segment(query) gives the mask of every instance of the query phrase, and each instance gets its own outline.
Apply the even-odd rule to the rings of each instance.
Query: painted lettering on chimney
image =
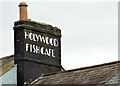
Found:
[[[31,43],[27,43],[26,41],[25,47],[25,51],[28,52],[32,53],[37,54],[45,55],[51,57],[55,57],[55,49],[48,47],[46,47],[46,45],[49,46],[55,47],[55,48],[59,46],[59,44],[58,40],[52,37],[46,36],[47,35],[38,34],[34,32],[25,31],[24,35],[24,39],[27,40],[31,41]],[[42,43],[40,46],[39,43]],[[37,44],[38,42],[38,46]],[[32,44],[33,43],[35,44]]]

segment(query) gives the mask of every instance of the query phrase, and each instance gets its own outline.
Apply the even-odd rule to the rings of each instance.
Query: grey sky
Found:
[[[107,62],[116,61],[118,58],[118,9],[117,2],[27,2],[28,6],[28,15],[29,19],[34,20],[40,22],[42,22],[56,26],[62,30],[62,64],[65,69],[69,69],[78,68],[80,67],[94,65]],[[0,20],[0,29],[1,27],[0,36],[1,40],[0,41],[1,52],[0,57],[2,57],[13,54],[14,52],[14,35],[13,31],[14,21],[20,20],[19,19],[19,10],[18,6],[19,2],[2,2],[0,3],[1,9]]]

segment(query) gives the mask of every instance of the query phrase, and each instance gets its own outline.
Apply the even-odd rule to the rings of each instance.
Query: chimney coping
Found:
[[[46,26],[51,26],[53,28],[60,30],[58,27],[54,26],[51,25],[43,22],[39,22],[29,19],[27,20],[21,20],[15,21],[15,26],[19,25],[16,23],[21,22],[27,22],[31,23],[29,22],[36,24],[37,24],[40,25],[38,24]]]

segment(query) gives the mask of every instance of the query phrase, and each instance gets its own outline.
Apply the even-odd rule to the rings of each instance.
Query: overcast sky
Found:
[[[68,1],[64,2],[59,0],[59,2],[58,2],[51,0],[51,2],[47,0],[39,2],[35,0],[30,0],[35,2],[27,2],[28,6],[28,18],[35,21],[39,22],[43,22],[49,24],[53,25],[51,26],[56,26],[62,30],[62,59],[62,66],[66,69],[71,69],[83,67],[88,66],[95,65],[108,62],[117,61],[118,59],[118,5],[117,0],[106,0],[102,1],[98,0],[92,0],[91,2],[87,0],[83,1]],[[13,29],[14,23],[15,21],[19,20],[19,9],[18,4],[21,2],[11,2],[3,1],[5,2],[0,2],[0,12],[1,10],[0,17],[0,57],[2,57],[14,54],[14,33]],[[23,1],[25,0],[20,0]]]

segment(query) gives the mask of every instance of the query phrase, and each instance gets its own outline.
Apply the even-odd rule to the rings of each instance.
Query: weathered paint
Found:
[[[41,75],[47,73],[61,71],[61,30],[56,27],[51,26],[51,25],[40,23],[34,21],[28,20],[23,20],[15,22],[14,30],[15,52],[15,63],[17,63],[17,68],[18,68],[17,72],[18,74],[18,86],[20,86],[24,84],[28,84],[37,78]],[[46,37],[49,37],[54,38],[59,41],[59,45],[57,47],[48,45],[44,43],[40,42],[36,42],[28,39],[25,39],[25,32],[31,33],[40,34]],[[24,49],[26,49],[26,45],[27,43],[39,46],[43,46],[44,48],[53,49],[55,50],[55,58],[51,56],[44,55],[40,54],[36,54],[32,52],[29,52]]]

